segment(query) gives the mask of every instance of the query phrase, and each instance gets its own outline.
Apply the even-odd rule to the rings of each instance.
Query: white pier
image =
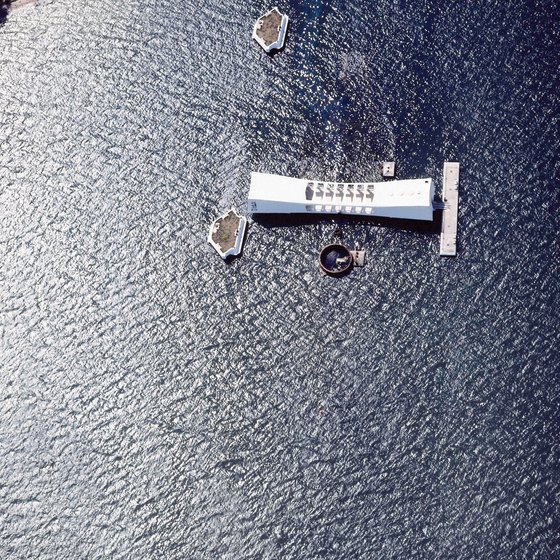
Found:
[[[444,162],[443,177],[443,210],[440,241],[440,256],[456,256],[457,235],[458,225],[458,209],[459,195],[458,191],[459,181],[459,162]]]
[[[433,221],[433,205],[434,186],[431,178],[414,179],[371,183],[363,182],[345,183],[294,178],[277,175],[252,172],[248,200],[248,211],[253,214],[264,213],[301,213],[342,214]]]

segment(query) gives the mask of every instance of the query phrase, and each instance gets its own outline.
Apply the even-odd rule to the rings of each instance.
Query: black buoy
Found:
[[[338,243],[326,245],[322,250],[319,259],[321,269],[326,273],[333,276],[341,276],[350,270],[353,264],[353,258],[349,249],[343,245]]]

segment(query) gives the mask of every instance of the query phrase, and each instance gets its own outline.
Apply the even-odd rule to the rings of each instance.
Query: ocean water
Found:
[[[47,5],[15,11],[0,24],[0,559],[552,559],[560,557],[560,353],[558,99],[559,33],[554,2],[318,1],[278,4],[291,17],[286,48],[269,57],[251,39],[253,20],[270,6],[262,2],[167,0],[157,2],[56,0]],[[437,227],[331,219],[271,218],[251,221],[243,256],[226,265],[205,241],[210,221],[232,205],[244,211],[251,170],[322,179],[376,180],[384,159],[396,160],[398,178],[433,176],[440,190],[443,160],[461,161],[458,258],[440,258]],[[339,226],[348,244],[364,243],[368,265],[339,280],[320,274],[317,252]]]

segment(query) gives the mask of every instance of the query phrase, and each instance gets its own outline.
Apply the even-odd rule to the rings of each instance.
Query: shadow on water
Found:
[[[9,11],[9,5],[8,3],[3,1],[4,0],[0,0],[0,26],[2,26],[5,22],[7,18]]]
[[[270,59],[271,60],[275,58],[278,54],[283,52],[285,49],[285,45],[279,49],[275,49],[269,52],[265,52],[266,57]]]
[[[366,225],[428,235],[439,235],[441,228],[441,223],[442,215],[441,211],[434,211],[434,221],[417,221],[400,219],[376,217],[365,217],[338,214],[330,216],[325,215],[295,214],[257,214],[253,215],[253,220],[260,225],[268,229],[275,228],[331,224],[335,227],[351,227],[359,225]]]

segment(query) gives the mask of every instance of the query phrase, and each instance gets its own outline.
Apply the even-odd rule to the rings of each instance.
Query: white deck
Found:
[[[445,162],[443,173],[443,199],[444,205],[442,219],[440,242],[440,256],[456,256],[457,252],[458,209],[459,195],[458,191],[459,181],[459,170],[460,164],[457,162]]]
[[[252,172],[251,183],[248,199],[248,212],[253,213],[305,213],[342,214],[432,221],[433,217],[433,198],[434,190],[432,178],[366,183],[361,182],[347,183],[307,180],[270,174]]]

